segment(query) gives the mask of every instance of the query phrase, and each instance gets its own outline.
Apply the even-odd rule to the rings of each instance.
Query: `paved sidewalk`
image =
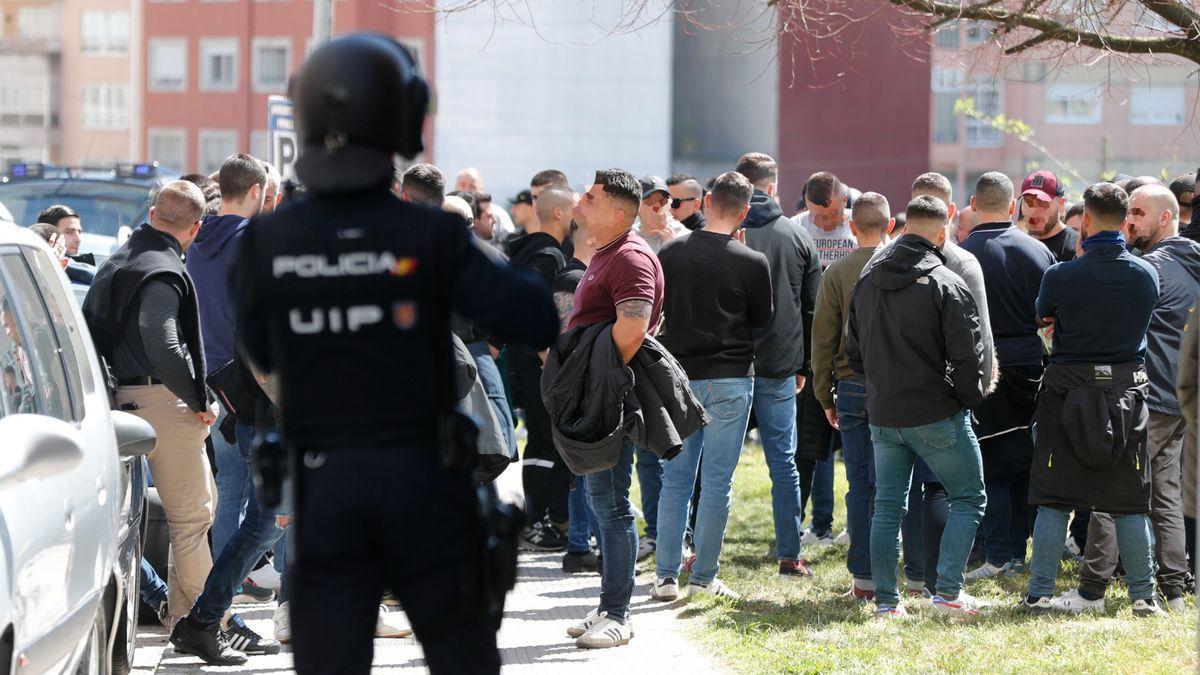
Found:
[[[561,572],[561,554],[521,554],[518,585],[510,595],[499,639],[505,673],[602,673],[610,675],[633,673],[713,673],[725,670],[685,637],[686,621],[675,616],[687,605],[683,601],[664,605],[648,598],[651,571],[640,575],[634,596],[633,619],[635,637],[628,646],[603,650],[578,650],[564,631],[595,606],[599,591],[599,575],[567,575]],[[163,631],[143,627],[135,662],[135,675],[223,672],[290,673],[292,660],[286,649],[281,655],[252,657],[242,668],[207,668],[195,657],[175,654],[168,645]],[[424,670],[422,653],[414,638],[400,640],[380,639],[375,642],[375,672],[420,672]],[[237,609],[255,631],[270,635],[274,604],[245,606]]]

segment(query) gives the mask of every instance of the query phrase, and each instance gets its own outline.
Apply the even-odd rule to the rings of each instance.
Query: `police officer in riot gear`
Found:
[[[355,34],[329,41],[311,56],[293,86],[301,153],[295,168],[307,192],[249,224],[235,269],[235,299],[239,348],[257,369],[277,379],[284,442],[291,452],[296,524],[290,609],[296,670],[300,673],[368,673],[378,606],[385,586],[398,597],[424,650],[427,666],[435,673],[496,673],[500,666],[495,634],[516,554],[491,555],[501,538],[471,479],[474,428],[452,409],[450,311],[458,312],[503,339],[542,349],[555,340],[557,320],[549,289],[530,275],[494,264],[474,245],[458,216],[402,202],[389,191],[395,153],[409,158],[422,151],[421,132],[430,95],[409,54],[398,42],[384,35]]]

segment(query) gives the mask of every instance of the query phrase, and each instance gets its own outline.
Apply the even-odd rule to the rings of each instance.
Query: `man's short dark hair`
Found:
[[[1101,182],[1088,187],[1083,194],[1083,201],[1085,213],[1091,217],[1101,229],[1117,229],[1125,220],[1127,216],[1129,199],[1127,194],[1119,185],[1107,182]]]
[[[40,221],[30,226],[28,229],[36,234],[41,238],[48,243],[50,243],[52,238],[58,234],[55,225],[44,221]]]
[[[764,153],[752,152],[744,154],[738,161],[735,170],[747,178],[755,188],[764,189],[770,184],[776,181],[778,176],[778,165],[772,157]]]
[[[953,187],[949,180],[942,174],[935,172],[926,172],[915,179],[911,189],[911,194],[915,196],[931,194],[943,200],[948,206],[953,194]]]
[[[595,184],[602,186],[604,192],[610,197],[626,207],[627,216],[630,222],[635,218],[640,207],[642,190],[640,183],[632,174],[625,170],[613,168],[597,170],[594,180]]]
[[[1064,222],[1069,219],[1078,216],[1082,216],[1084,211],[1084,203],[1081,201],[1070,204],[1066,210],[1063,217]]]
[[[1168,187],[1175,196],[1178,202],[1184,193],[1190,192],[1195,193],[1196,174],[1183,174],[1173,179]]]
[[[883,195],[873,192],[866,192],[859,196],[851,208],[851,220],[857,230],[882,233],[886,230],[891,217],[889,201]]]
[[[944,223],[948,218],[948,207],[941,199],[928,195],[922,195],[912,199],[908,204],[906,210],[906,222],[911,226],[914,220],[939,220]]]
[[[408,168],[403,174],[400,181],[402,191],[410,199],[417,203],[436,207],[441,205],[445,192],[446,181],[443,173],[434,165],[427,163],[421,163]]]
[[[991,171],[981,175],[976,184],[974,194],[976,210],[991,212],[1007,211],[1012,204],[1015,188],[1010,178],[1002,172]]]
[[[194,184],[203,191],[205,191],[211,187],[215,187],[218,185],[209,176],[197,173],[191,173],[180,176],[180,180],[188,181]]]
[[[79,217],[77,212],[65,205],[52,205],[41,211],[37,218],[37,222],[49,224],[53,226],[57,226],[58,222],[64,218],[73,217]]]
[[[670,187],[689,181],[696,181],[697,179],[692,175],[684,173],[675,173],[666,180],[666,184]]]
[[[477,193],[468,191],[456,191],[458,190],[447,193],[448,196],[455,196],[460,198],[466,202],[472,211],[472,215],[475,220],[479,219],[481,215],[481,205],[478,199]]]
[[[228,157],[223,163],[219,172],[218,181],[222,201],[235,201],[243,199],[254,185],[264,189],[267,181],[267,170],[261,161],[249,154],[239,153]]]
[[[822,207],[829,207],[844,194],[840,180],[831,172],[818,172],[809,177],[804,186],[804,197],[806,201]]]
[[[748,206],[755,188],[745,176],[737,172],[726,172],[717,178],[710,193],[712,202],[711,207],[714,212],[726,215],[732,215],[740,212]]]
[[[560,170],[552,169],[548,169],[537,172],[530,181],[530,188],[538,187],[553,186],[568,188],[569,184],[566,174]]]

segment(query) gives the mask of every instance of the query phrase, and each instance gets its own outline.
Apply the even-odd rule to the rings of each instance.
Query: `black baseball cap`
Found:
[[[660,192],[670,198],[670,191],[664,179],[660,177],[651,175],[640,177],[639,182],[642,188],[642,198],[644,199],[656,192]]]
[[[510,206],[515,206],[521,204],[533,205],[533,201],[532,192],[528,189],[524,189],[517,193],[514,197],[509,199]]]

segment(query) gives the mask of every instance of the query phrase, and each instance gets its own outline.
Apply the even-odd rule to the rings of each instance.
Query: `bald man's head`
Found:
[[[156,229],[170,234],[176,238],[186,251],[199,228],[205,205],[203,193],[193,182],[178,180],[164,185],[158,192],[150,214],[150,225]]]
[[[1169,188],[1160,184],[1147,184],[1134,190],[1129,198],[1129,204],[1125,227],[1133,246],[1144,252],[1153,248],[1166,238],[1177,235],[1178,229],[1179,208],[1177,200]]]
[[[568,189],[556,186],[545,187],[540,193],[536,205],[536,211],[541,230],[563,241],[569,232],[575,200],[575,194]]]

